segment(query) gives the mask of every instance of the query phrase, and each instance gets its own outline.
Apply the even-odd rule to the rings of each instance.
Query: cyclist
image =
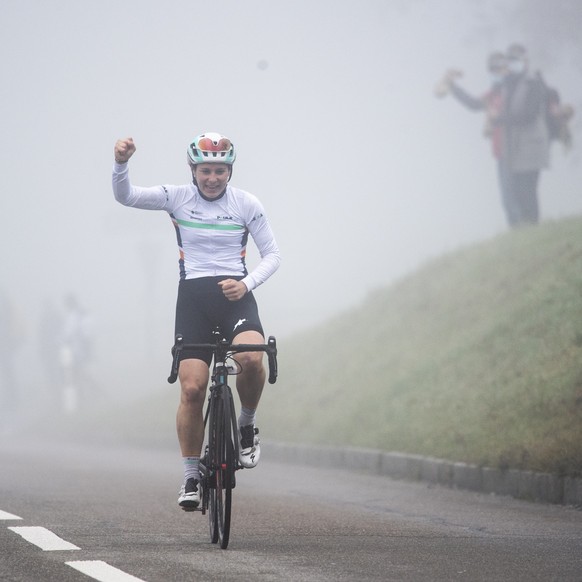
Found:
[[[211,132],[198,135],[187,147],[187,158],[193,178],[191,183],[179,186],[165,185],[145,188],[131,185],[127,163],[136,150],[132,137],[118,140],[114,148],[113,190],[116,200],[124,205],[143,209],[164,210],[170,215],[177,235],[180,277],[176,304],[175,333],[183,335],[184,343],[210,343],[214,341],[213,331],[218,325],[227,339],[236,343],[264,343],[264,335],[253,291],[276,271],[280,263],[279,249],[261,203],[255,196],[229,184],[236,155],[234,145],[226,136]],[[204,435],[203,410],[211,360],[209,353],[184,350],[180,357],[179,375],[181,394],[177,415],[177,431],[184,467],[184,482],[179,493],[178,504],[184,509],[193,509],[200,504],[200,483],[199,462]],[[236,354],[241,371],[236,378],[236,386],[241,402],[241,411],[238,421],[240,433],[240,463],[249,469],[257,465],[260,455],[260,445],[256,423],[256,413],[266,376],[261,352]],[[262,259],[250,273],[245,266],[246,246],[249,233],[258,249]]]

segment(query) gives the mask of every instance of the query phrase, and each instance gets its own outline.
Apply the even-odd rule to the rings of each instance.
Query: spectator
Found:
[[[491,89],[482,97],[473,97],[460,87],[457,80],[462,76],[462,72],[453,69],[448,72],[437,88],[437,95],[442,96],[450,92],[463,104],[473,110],[485,110],[487,114],[486,133],[492,140],[493,153],[498,162],[498,172],[503,204],[509,226],[515,227],[527,224],[536,224],[539,220],[538,185],[541,170],[548,166],[550,138],[547,118],[548,108],[548,90],[540,74],[532,75],[529,70],[529,60],[525,48],[518,44],[511,44],[506,54],[494,53],[488,59],[489,71],[493,76]],[[571,116],[571,112],[565,110],[564,115]]]
[[[0,291],[0,411],[6,419],[15,414],[21,404],[19,400],[19,388],[15,368],[16,364],[15,359],[22,342],[22,329],[17,319],[17,315],[8,295],[4,291]]]
[[[70,294],[65,297],[65,309],[62,332],[60,340],[60,361],[62,370],[63,390],[63,404],[65,412],[70,413],[75,412],[86,397],[92,383],[90,378],[89,369],[93,348],[91,328],[91,320],[87,312],[82,306],[74,294]]]
[[[540,76],[530,74],[529,61],[526,50],[522,45],[512,43],[506,54],[508,61],[508,73],[503,82],[501,90],[502,108],[500,112],[491,114],[493,126],[502,128],[501,151],[502,163],[504,164],[505,182],[509,197],[515,201],[517,214],[512,226],[539,223],[538,185],[540,172],[549,165],[549,148],[550,142],[546,115],[547,101],[546,88]]]
[[[62,334],[63,324],[63,312],[57,307],[52,299],[46,298],[43,304],[39,318],[38,339],[39,360],[42,365],[42,374],[45,387],[50,397],[61,390],[62,380],[62,373],[60,361],[61,338],[58,334]],[[56,404],[55,398],[51,398],[51,402]]]
[[[458,79],[462,77],[462,72],[454,69],[448,71],[436,89],[436,94],[440,97],[450,93],[462,104],[472,111],[486,112],[486,117],[484,131],[484,135],[491,140],[492,153],[497,163],[498,179],[502,203],[508,223],[512,225],[516,223],[519,215],[516,201],[512,197],[512,191],[506,187],[506,170],[502,155],[502,144],[503,132],[501,126],[493,121],[502,113],[502,91],[503,83],[508,71],[506,56],[501,52],[492,52],[487,59],[487,68],[491,78],[491,85],[488,91],[477,97],[470,94],[459,86]]]

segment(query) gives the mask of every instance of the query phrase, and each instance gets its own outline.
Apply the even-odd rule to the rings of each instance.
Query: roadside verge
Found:
[[[336,467],[399,479],[432,483],[451,488],[456,488],[490,494],[504,495],[533,502],[567,505],[582,508],[582,478],[567,477],[530,471],[523,471],[512,469],[503,470],[415,455],[353,447],[338,447],[272,442],[265,442],[264,453],[265,457],[284,462],[313,466]]]

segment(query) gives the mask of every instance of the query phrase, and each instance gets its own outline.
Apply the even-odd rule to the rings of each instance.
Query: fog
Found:
[[[479,95],[490,85],[484,62],[489,52],[519,40],[530,44],[533,68],[540,67],[565,100],[578,105],[582,95],[580,69],[566,42],[555,48],[531,36],[531,29],[506,17],[523,2],[448,0],[300,0],[292,3],[272,0],[170,1],[139,0],[84,2],[73,0],[4,0],[0,5],[3,128],[0,135],[3,187],[1,214],[2,292],[9,302],[17,334],[8,343],[16,348],[16,381],[22,404],[44,403],[52,398],[44,361],[51,357],[39,334],[50,313],[62,309],[64,296],[73,292],[90,314],[95,346],[91,369],[96,388],[114,402],[161,386],[168,370],[178,272],[178,257],[172,224],[166,214],[125,208],[114,201],[111,189],[112,149],[117,137],[133,136],[138,149],[130,164],[131,180],[137,185],[180,184],[190,180],[184,149],[196,134],[213,129],[231,137],[238,151],[232,184],[256,194],[263,202],[281,248],[283,263],[277,274],[256,292],[265,330],[281,339],[303,331],[364,300],[369,291],[390,283],[438,255],[507,231],[488,142],[482,135],[483,118],[464,109],[450,98],[436,100],[432,88],[448,67],[465,70],[464,87]],[[541,175],[540,200],[543,221],[582,213],[580,151],[566,154],[554,143],[551,169]],[[573,129],[579,137],[579,116]]]

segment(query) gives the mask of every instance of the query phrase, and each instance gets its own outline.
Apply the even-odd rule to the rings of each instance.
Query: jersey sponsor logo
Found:
[[[234,220],[233,216],[229,215],[218,215],[213,218],[216,220],[222,221],[225,220]],[[203,216],[203,212],[199,210],[193,209],[189,209],[188,212],[189,213],[191,217],[199,216]]]
[[[245,319],[239,319],[239,320],[235,325],[233,329],[233,331],[234,331],[245,322],[247,321],[246,317]]]

